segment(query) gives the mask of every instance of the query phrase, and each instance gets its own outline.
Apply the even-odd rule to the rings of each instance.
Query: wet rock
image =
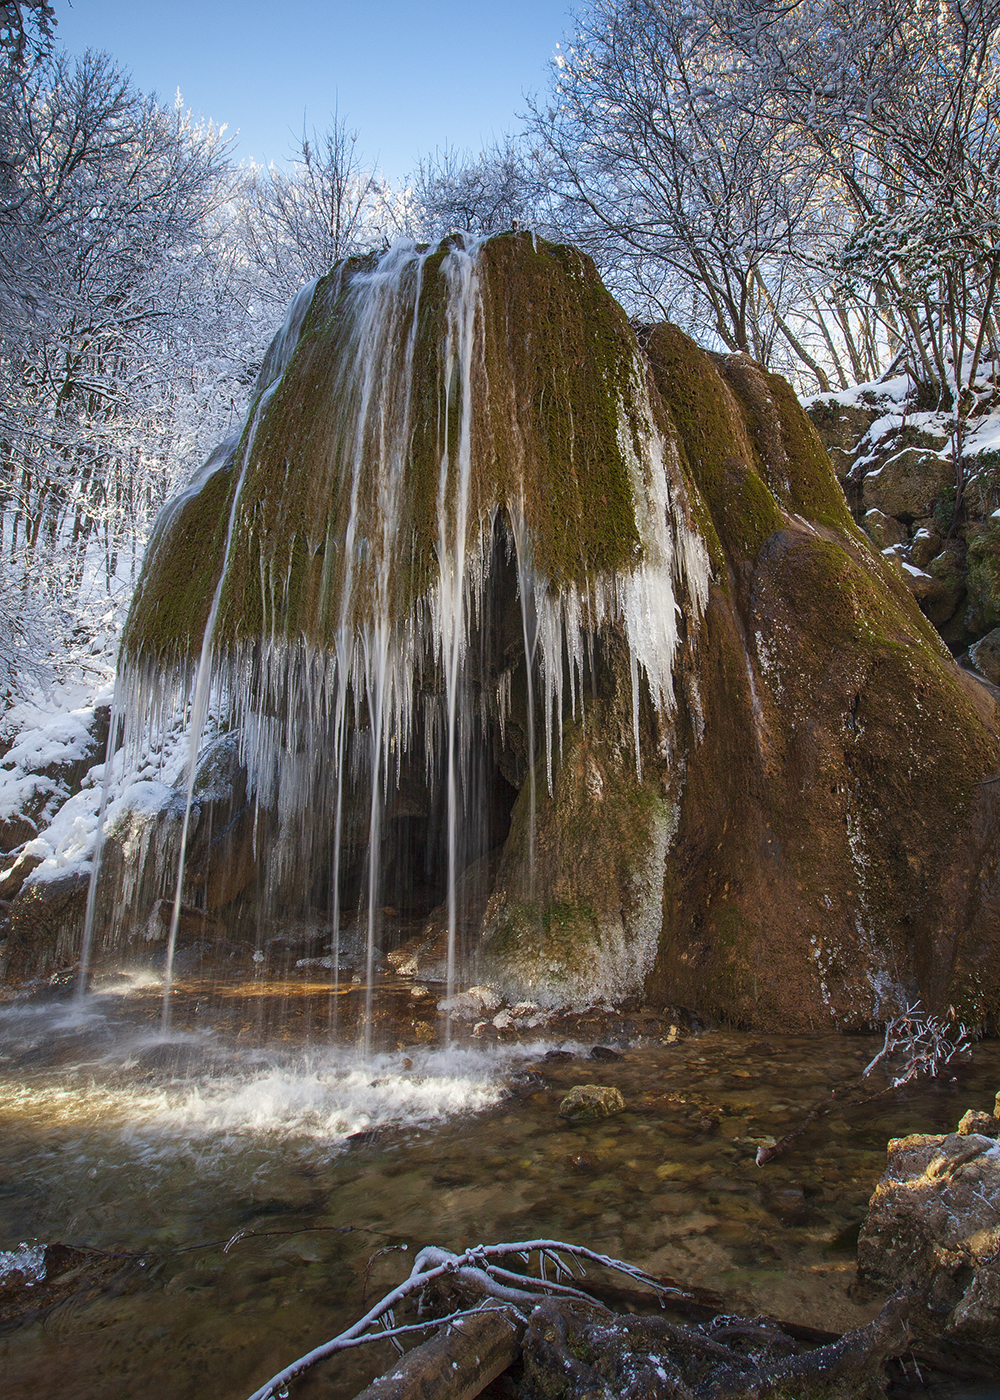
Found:
[[[969,648],[969,654],[978,671],[995,685],[1000,685],[1000,628],[994,628],[979,641]]]
[[[966,1136],[972,1134],[977,1134],[990,1137],[997,1137],[1000,1132],[1000,1121],[991,1114],[975,1110],[969,1110],[964,1114],[957,1127],[958,1134]]]
[[[179,910],[178,936],[182,938],[220,938],[225,932],[223,925],[205,911],[183,903]],[[174,903],[172,899],[162,899],[156,902],[153,912],[153,924],[159,931],[159,938],[167,937],[173,917]]]
[[[437,1009],[466,1020],[478,1019],[487,1013],[495,1012],[500,1004],[500,998],[494,989],[488,986],[475,986],[462,993],[458,993],[449,998],[439,1001]]]
[[[888,1164],[872,1198],[858,1241],[858,1276],[887,1289],[914,1289],[923,1303],[913,1316],[921,1331],[975,1344],[1000,1360],[1000,1265],[997,1261],[1000,1188],[1000,1145],[994,1137],[963,1130],[942,1136],[918,1135],[889,1141]]]
[[[5,853],[13,852],[24,843],[34,838],[38,833],[37,824],[21,813],[16,813],[5,817],[0,817],[0,852]]]
[[[622,1053],[609,1047],[601,1045],[594,1045],[590,1052],[590,1058],[599,1061],[613,1061],[623,1059]]]
[[[7,975],[14,978],[44,975],[67,967],[77,960],[89,881],[89,873],[75,870],[47,881],[28,881],[11,904],[11,932],[7,952]]]
[[[601,1086],[590,1084],[574,1086],[559,1105],[558,1114],[572,1123],[577,1124],[591,1123],[612,1116],[625,1110],[626,1104],[620,1090],[613,1086]]]
[[[23,853],[16,857],[0,871],[0,900],[13,900],[20,891],[27,877],[42,864],[42,857],[34,854]]]

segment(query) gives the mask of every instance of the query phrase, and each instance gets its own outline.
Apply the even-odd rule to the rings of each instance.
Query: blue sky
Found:
[[[419,156],[446,144],[476,150],[507,130],[516,130],[525,94],[546,88],[550,56],[571,28],[573,0],[503,0],[490,4],[441,0],[432,5],[394,0],[243,0],[169,0],[74,0],[54,0],[58,38],[70,52],[104,48],[131,73],[137,86],[171,103],[178,86],[188,107],[239,134],[238,158],[283,162],[304,123],[322,130],[335,108],[358,135],[358,149],[390,178],[400,178],[413,168]]]

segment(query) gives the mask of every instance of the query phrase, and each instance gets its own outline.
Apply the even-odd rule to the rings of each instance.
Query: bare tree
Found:
[[[400,230],[404,218],[387,186],[365,162],[357,147],[357,135],[338,116],[324,133],[303,134],[288,171],[274,166],[252,171],[240,205],[240,233],[247,265],[254,275],[257,294],[275,307],[283,308],[304,283],[329,271],[341,259],[375,249]]]
[[[106,56],[89,54],[84,59],[48,58],[13,76],[4,89],[3,114],[13,153],[0,219],[4,297],[0,305],[0,525],[7,589],[18,588],[25,599],[42,588],[66,607],[77,597],[88,567],[100,561],[106,592],[125,587],[119,574],[123,551],[133,555],[178,466],[173,457],[178,389],[207,349],[196,322],[207,328],[230,315],[212,247],[214,211],[227,196],[229,180],[225,145],[211,128],[195,126],[180,108],[170,110],[137,93]]]
[[[971,386],[984,352],[996,346],[995,302],[1000,259],[1000,126],[997,102],[997,30],[1000,8],[995,0],[860,0],[811,0],[779,7],[743,0],[723,5],[711,0],[713,20],[759,88],[768,92],[775,120],[795,128],[822,164],[826,183],[848,215],[849,227],[831,296],[872,324],[891,358],[906,367],[931,401],[958,402],[958,413],[972,405]]]
[[[547,203],[549,180],[536,152],[524,141],[509,137],[476,155],[447,147],[420,161],[410,192],[410,219],[419,237],[436,238],[457,229],[479,234],[491,234],[515,228],[548,227],[551,216]]]
[[[721,345],[769,361],[777,338],[795,339],[785,315],[803,280],[802,247],[823,235],[814,198],[819,167],[796,129],[772,122],[763,95],[751,105],[735,55],[706,10],[669,0],[598,0],[571,45],[557,57],[551,101],[533,108],[532,130],[554,160],[565,219],[608,271],[617,289],[690,326],[708,322]]]

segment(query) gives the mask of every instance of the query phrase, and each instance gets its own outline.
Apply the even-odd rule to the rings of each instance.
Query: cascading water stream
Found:
[[[458,738],[457,730],[461,672],[468,631],[466,612],[466,550],[471,472],[472,374],[475,320],[478,307],[478,286],[473,249],[451,252],[446,264],[449,290],[445,368],[445,424],[449,424],[452,388],[456,381],[460,400],[458,441],[453,465],[447,429],[441,458],[437,501],[438,523],[438,554],[441,606],[441,642],[444,665],[447,720],[446,789],[447,818],[447,881],[446,1042],[451,1040],[451,1004],[454,993],[457,926],[458,830],[460,804]],[[452,540],[448,539],[449,505],[454,514]]]
[[[88,990],[90,965],[96,919],[99,879],[105,832],[106,817],[113,776],[113,765],[123,724],[123,713],[120,698],[120,686],[116,683],[112,703],[100,800],[85,910],[80,959],[75,988],[75,1000],[81,1004]]]
[[[447,1009],[460,979],[460,933],[475,880],[492,880],[519,787],[525,788],[517,839],[526,841],[520,893],[539,928],[551,875],[551,846],[539,873],[536,828],[543,791],[536,772],[544,742],[548,810],[555,799],[565,721],[582,722],[585,675],[596,685],[596,639],[604,635],[627,655],[636,775],[642,781],[639,691],[645,682],[658,715],[672,711],[679,598],[696,621],[708,586],[706,553],[688,517],[681,472],[650,406],[641,358],[623,318],[614,327],[614,361],[588,362],[590,323],[573,321],[574,284],[563,259],[530,244],[455,238],[435,248],[401,244],[377,258],[346,262],[296,305],[295,336],[283,334],[241,446],[226,463],[239,477],[221,507],[219,472],[194,482],[167,524],[187,533],[184,559],[203,557],[211,573],[205,629],[174,627],[170,529],[158,532],[127,632],[123,705],[164,725],[170,718],[169,685],[191,695],[180,851],[174,870],[164,1003],[166,1026],[185,889],[208,916],[216,912],[203,861],[229,828],[230,814],[196,798],[208,714],[237,744],[241,800],[253,813],[253,897],[235,908],[252,910],[256,929],[312,914],[332,936],[330,1022],[334,1024],[343,964],[364,975],[365,1018],[357,1044],[372,1052],[372,995],[387,935],[399,940],[398,902],[406,918],[440,920]],[[559,291],[537,329],[523,330],[513,273],[524,263]],[[609,500],[618,514],[605,537],[590,504]],[[202,498],[219,531],[198,534]],[[189,883],[186,862],[192,840],[201,854]],[[572,407],[560,420],[559,392]]]
[[[184,812],[181,831],[174,896],[165,957],[161,1023],[161,1030],[164,1035],[170,1030],[170,999],[173,982],[173,967],[181,912],[188,839],[199,753],[211,702],[213,685],[213,652],[215,629],[231,551],[241,494],[261,415],[273,390],[272,385],[260,395],[243,449],[240,471],[233,494],[222,558],[223,564],[213,595],[205,627],[188,721],[189,742]]]

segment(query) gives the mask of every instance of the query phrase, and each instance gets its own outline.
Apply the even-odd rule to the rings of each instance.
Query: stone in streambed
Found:
[[[964,1114],[959,1123],[957,1129],[958,1134],[965,1136],[972,1134],[978,1134],[990,1137],[1000,1136],[1000,1121],[993,1115],[981,1111],[969,1110]]]
[[[910,1318],[918,1331],[974,1345],[992,1360],[1000,1361],[1000,1268],[997,1261],[997,1201],[1000,1197],[1000,1147],[993,1131],[988,1135],[975,1131],[977,1121],[991,1116],[972,1112],[964,1116],[959,1132],[941,1136],[919,1135],[889,1141],[887,1168],[872,1197],[858,1243],[859,1276],[888,1290],[912,1289],[921,1302]]]
[[[574,1086],[560,1104],[558,1114],[573,1124],[582,1124],[595,1122],[623,1111],[626,1107],[625,1101],[620,1091],[616,1087],[589,1084]]]

